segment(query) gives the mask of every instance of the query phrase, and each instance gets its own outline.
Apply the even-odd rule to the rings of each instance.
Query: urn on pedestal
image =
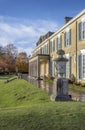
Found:
[[[59,50],[57,53],[58,55],[59,56],[52,61],[55,62],[55,65],[57,73],[57,77],[55,79],[56,84],[55,82],[56,87],[55,85],[56,89],[57,92],[56,95],[52,95],[51,98],[51,99],[56,101],[57,100],[62,101],[66,101],[71,100],[71,95],[68,94],[68,82],[66,78],[65,79],[66,73],[66,62],[68,61],[63,55],[66,53],[62,50]]]

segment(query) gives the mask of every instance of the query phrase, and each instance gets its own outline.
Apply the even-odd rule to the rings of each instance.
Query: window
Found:
[[[40,50],[41,54],[48,54],[48,44],[47,44],[43,46]]]
[[[62,36],[60,35],[59,34],[56,40],[56,44],[57,50],[63,49],[62,48]]]
[[[55,40],[52,40],[50,43],[50,52],[54,52],[55,50]]]
[[[48,44],[45,45],[46,51],[45,53],[48,54]]]
[[[79,24],[79,40],[85,40],[85,20],[81,22]]]
[[[52,52],[52,40],[50,43],[50,52]]]
[[[64,45],[67,46],[71,44],[71,29],[67,29],[65,33],[64,34]]]
[[[40,48],[40,54],[42,54],[42,48]]]
[[[82,54],[78,55],[78,71],[79,79],[84,79],[85,81],[85,49],[83,49],[82,48],[81,53]]]
[[[82,74],[84,80],[85,78],[85,55],[82,55],[82,65],[83,73]]]
[[[85,20],[82,25],[82,39],[85,39]]]
[[[66,64],[66,78],[70,78],[71,74],[71,58],[69,54],[66,54],[66,57],[68,60]]]
[[[53,51],[55,51],[55,40],[53,40]]]
[[[42,47],[42,54],[44,54],[44,47]]]

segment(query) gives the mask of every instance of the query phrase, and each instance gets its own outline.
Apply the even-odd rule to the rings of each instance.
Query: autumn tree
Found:
[[[17,55],[18,51],[16,47],[12,44],[9,44],[4,47],[0,47],[0,70],[4,72],[11,72],[15,71],[15,59]]]
[[[18,53],[18,51],[16,47],[12,44],[9,44],[5,46],[4,48],[5,54],[4,55],[5,59],[4,57],[4,61],[6,64],[6,69],[9,71],[7,72],[11,72],[15,71],[15,59]]]
[[[0,73],[3,72],[5,64],[4,62],[3,55],[4,55],[4,51],[2,50],[4,50],[2,46],[0,46]]]
[[[20,72],[28,72],[28,58],[26,52],[23,52],[19,53],[16,59],[16,63],[15,63],[17,71]]]

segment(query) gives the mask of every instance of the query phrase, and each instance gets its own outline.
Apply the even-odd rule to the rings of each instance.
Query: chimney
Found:
[[[65,24],[69,22],[73,17],[66,17],[65,16],[64,21]]]

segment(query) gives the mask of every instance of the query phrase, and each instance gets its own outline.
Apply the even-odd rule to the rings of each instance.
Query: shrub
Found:
[[[71,78],[70,79],[72,83],[74,83],[76,79],[75,78],[74,74],[71,74]]]
[[[81,82],[75,82],[74,84],[78,86],[82,85],[81,84]]]
[[[85,87],[85,83],[81,83],[81,87]]]

